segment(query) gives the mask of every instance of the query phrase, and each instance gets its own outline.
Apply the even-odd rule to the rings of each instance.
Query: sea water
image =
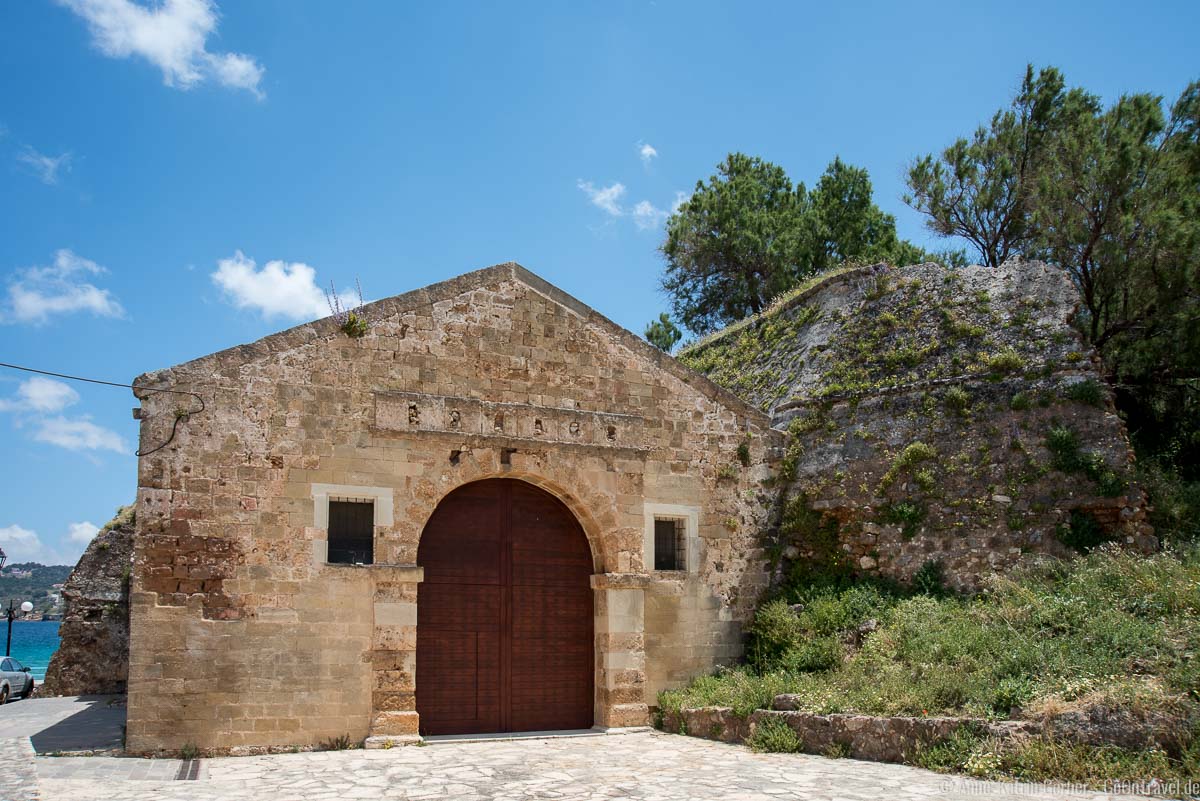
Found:
[[[59,646],[59,621],[14,621],[12,625],[12,634],[11,655],[30,668],[33,676],[39,683],[43,680],[52,655]],[[5,621],[0,620],[0,637],[6,637]]]

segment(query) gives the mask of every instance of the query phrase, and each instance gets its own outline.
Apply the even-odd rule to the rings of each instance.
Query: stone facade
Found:
[[[743,624],[769,581],[758,535],[767,526],[774,496],[763,487],[782,441],[767,416],[518,266],[506,263],[365,307],[370,330],[361,338],[346,336],[330,318],[137,379],[139,388],[142,452],[139,464],[129,689],[128,747],[133,753],[196,747],[231,752],[310,745],[331,737],[405,739],[418,732],[415,661],[417,589],[424,573],[415,560],[422,529],[441,498],[464,483],[492,477],[520,478],[553,493],[575,514],[588,538],[594,558],[595,723],[606,728],[645,725],[656,692],[739,656]],[[338,495],[368,496],[376,501],[374,566],[326,564],[325,502]],[[656,509],[689,521],[687,571],[655,572],[645,558]]]

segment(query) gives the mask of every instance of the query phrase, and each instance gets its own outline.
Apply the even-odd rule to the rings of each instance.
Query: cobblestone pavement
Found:
[[[964,780],[903,766],[801,755],[755,754],[744,748],[674,735],[647,732],[593,737],[447,743],[373,751],[324,752],[203,760],[197,781],[173,780],[167,774],[178,773],[179,761],[168,761],[142,779],[133,775],[146,761],[105,757],[37,759],[44,801],[328,801],[347,799],[436,799],[514,801],[553,799],[592,801],[599,799],[751,801],[761,799],[811,799],[823,801],[890,801],[1038,799],[1100,800],[1114,796]]]

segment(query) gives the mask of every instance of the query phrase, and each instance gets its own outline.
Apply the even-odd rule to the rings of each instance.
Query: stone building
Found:
[[[503,264],[366,306],[366,334],[351,336],[331,317],[136,379],[139,388],[141,431],[131,615],[127,745],[132,753],[195,747],[219,751],[312,745],[341,735],[373,745],[427,734],[645,725],[656,692],[739,656],[742,626],[769,579],[759,540],[774,501],[764,484],[781,440],[766,415],[515,264]]]
[[[1045,557],[1067,557],[1109,538],[1152,550],[1143,494],[1131,482],[1132,453],[1095,359],[1071,324],[1077,297],[1063,274],[1036,262],[995,268],[861,267],[825,276],[756,317],[688,347],[676,361],[515,264],[499,265],[365,307],[365,332],[331,317],[137,379],[142,421],[131,607],[127,748],[140,753],[194,746],[215,752],[308,746],[343,736],[380,745],[422,735],[645,725],[658,692],[739,658],[744,625],[771,581],[823,572],[941,580],[969,591],[987,574]]]

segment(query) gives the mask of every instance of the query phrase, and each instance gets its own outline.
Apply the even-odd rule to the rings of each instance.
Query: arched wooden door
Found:
[[[589,728],[593,723],[593,604],[590,583],[592,560],[585,533],[571,512],[553,496],[525,482],[508,479],[490,479],[461,486],[443,499],[428,522],[420,540],[418,562],[425,570],[418,592],[416,700],[422,734],[449,734]]]

